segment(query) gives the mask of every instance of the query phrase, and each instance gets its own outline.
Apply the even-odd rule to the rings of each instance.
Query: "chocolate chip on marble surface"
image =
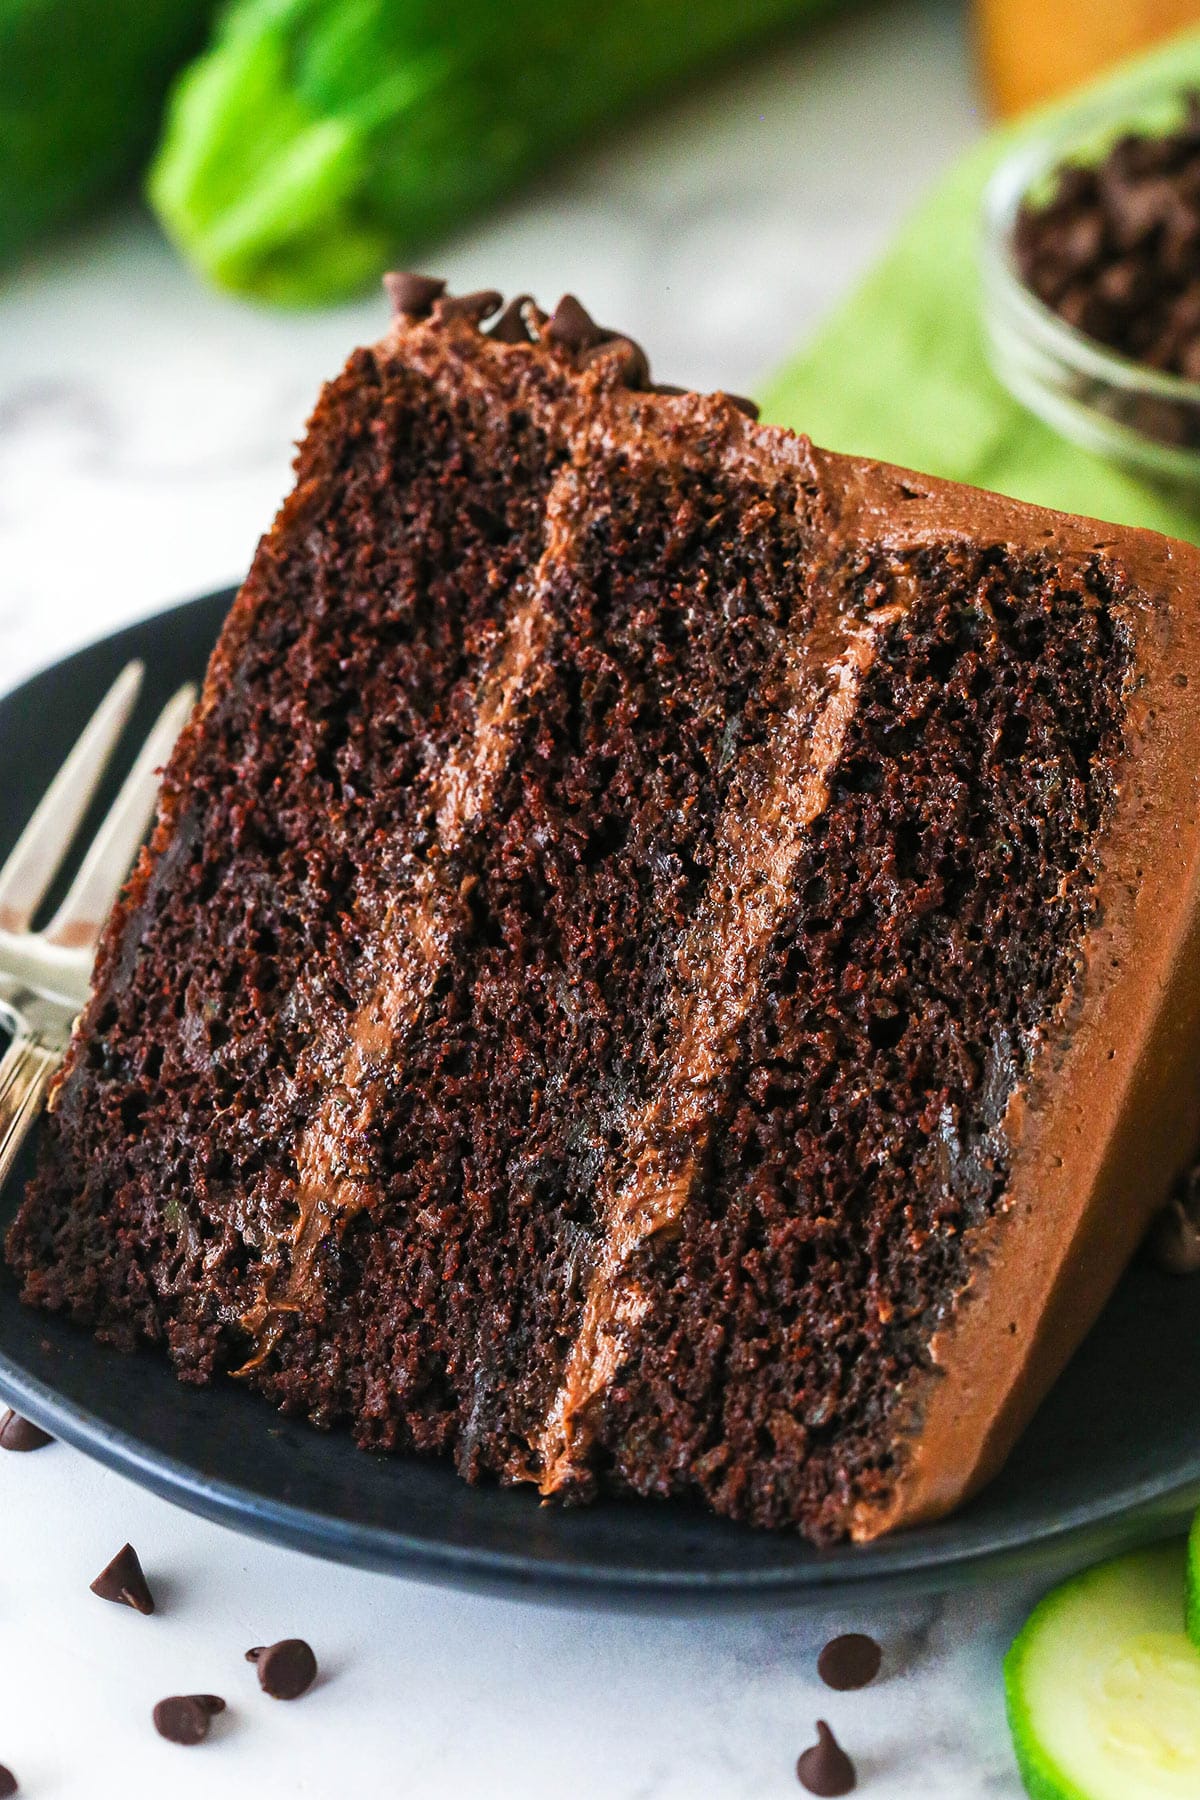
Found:
[[[0,1421],[0,1449],[18,1453],[29,1453],[50,1444],[54,1441],[50,1435],[34,1424],[11,1410],[6,1410]]]
[[[445,294],[446,284],[444,280],[409,271],[396,271],[384,275],[383,282],[395,312],[411,318],[424,318],[429,315],[435,302]]]
[[[874,1680],[881,1666],[882,1652],[878,1643],[866,1634],[849,1633],[836,1636],[827,1643],[819,1654],[817,1666],[819,1676],[827,1686],[838,1691],[849,1691],[864,1687]]]
[[[144,1615],[153,1614],[156,1605],[136,1552],[128,1542],[90,1585],[91,1592],[109,1602],[125,1605]]]
[[[816,1726],[818,1742],[801,1754],[797,1764],[797,1776],[802,1786],[810,1793],[828,1800],[850,1793],[857,1786],[854,1765],[838,1743],[827,1723],[818,1719]]]
[[[256,1665],[260,1686],[270,1697],[282,1700],[292,1700],[301,1696],[311,1687],[317,1676],[318,1667],[314,1652],[305,1640],[294,1638],[280,1641],[270,1646],[259,1646],[246,1651],[246,1660]]]
[[[19,1785],[14,1773],[6,1766],[0,1764],[0,1800],[9,1800],[18,1793]]]
[[[173,1743],[188,1746],[199,1744],[208,1736],[212,1718],[225,1710],[225,1701],[219,1696],[208,1694],[169,1696],[157,1703],[153,1710],[153,1722],[160,1736]]]

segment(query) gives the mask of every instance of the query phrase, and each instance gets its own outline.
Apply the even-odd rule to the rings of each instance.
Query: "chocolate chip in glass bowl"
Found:
[[[1164,132],[1126,131],[1093,163],[1066,161],[1049,176],[1047,187],[1022,200],[1013,228],[1012,251],[1021,282],[1066,324],[1105,349],[1154,373],[1195,384],[1200,378],[1200,95],[1188,94],[1180,123]],[[1184,394],[1138,392],[1136,386],[1118,380],[1105,395],[1103,409],[1120,424],[1173,449],[1200,446],[1200,408]]]

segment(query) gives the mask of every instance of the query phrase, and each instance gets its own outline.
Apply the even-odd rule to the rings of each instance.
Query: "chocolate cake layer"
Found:
[[[465,1477],[527,1481],[569,1500],[608,1489],[697,1495],[734,1518],[858,1537],[946,1509],[989,1473],[1099,1307],[1200,1134],[1200,1096],[1176,1076],[1200,1050],[1196,941],[1200,840],[1200,561],[1195,551],[837,456],[751,421],[742,402],[653,389],[641,350],[567,301],[551,316],[491,294],[448,299],[438,283],[400,279],[394,330],[325,389],[298,459],[296,488],[259,553],[219,643],[200,704],[168,770],[155,837],[114,915],[9,1251],[30,1302],[68,1310],[110,1342],[163,1341],[185,1380],[230,1373],[323,1426],[347,1420],[364,1446],[450,1453]]]

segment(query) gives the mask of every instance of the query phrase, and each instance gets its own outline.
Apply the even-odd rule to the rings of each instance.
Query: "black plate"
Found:
[[[174,1501],[231,1526],[325,1556],[382,1570],[528,1594],[636,1606],[788,1605],[851,1588],[858,1594],[955,1585],[1021,1560],[1057,1568],[1173,1528],[1200,1499],[1200,1287],[1141,1267],[1134,1269],[999,1478],[977,1501],[949,1521],[869,1545],[816,1554],[792,1537],[752,1532],[675,1504],[610,1502],[574,1511],[540,1507],[531,1491],[468,1488],[441,1462],[364,1456],[343,1436],[280,1420],[265,1404],[230,1383],[204,1392],[177,1385],[163,1357],[107,1352],[69,1324],[22,1308],[7,1269],[0,1276],[0,1389],[19,1410],[73,1444]],[[2,858],[97,699],[126,659],[142,656],[150,674],[130,739],[147,729],[156,707],[183,679],[200,674],[232,595],[220,594],[179,607],[79,652],[0,701],[0,854]],[[5,1226],[15,1207],[24,1170],[20,1168],[0,1203]]]

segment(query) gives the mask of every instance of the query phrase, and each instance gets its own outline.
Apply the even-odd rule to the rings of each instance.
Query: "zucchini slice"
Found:
[[[1185,1555],[1177,1544],[1120,1556],[1068,1580],[1039,1602],[1004,1661],[1007,1710],[1020,1772],[1032,1800],[1200,1800],[1200,1654],[1183,1629]]]

